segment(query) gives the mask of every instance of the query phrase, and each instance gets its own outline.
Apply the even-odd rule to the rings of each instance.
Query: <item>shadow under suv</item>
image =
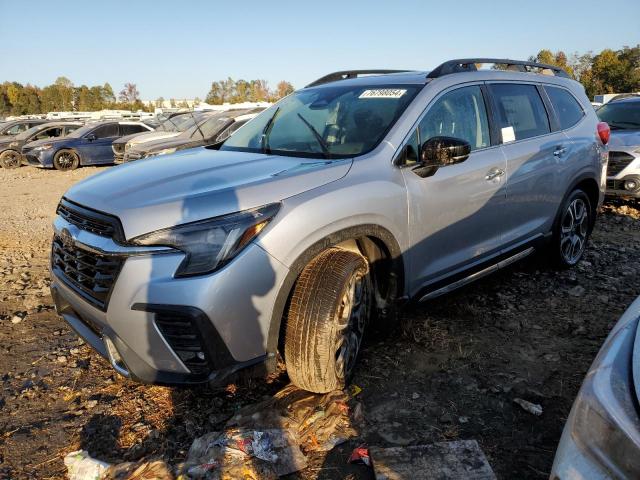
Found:
[[[58,207],[51,259],[52,293],[59,314],[122,374],[144,382],[175,384],[222,381],[232,372],[249,367],[252,373],[272,370],[281,354],[292,382],[302,388],[319,393],[343,387],[351,376],[368,321],[391,322],[398,304],[434,298],[544,248],[562,268],[572,266],[581,259],[605,188],[608,127],[598,119],[581,86],[555,66],[497,59],[449,60],[432,71],[353,71],[330,74],[278,102],[242,127],[223,144],[135,162],[90,177],[67,190]],[[506,69],[476,70],[479,63],[503,64]]]

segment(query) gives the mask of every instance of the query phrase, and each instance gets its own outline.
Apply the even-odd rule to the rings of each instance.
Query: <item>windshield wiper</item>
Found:
[[[312,132],[321,148],[326,158],[331,158],[331,154],[329,150],[328,146],[323,138],[311,124],[298,112],[297,115],[309,129]]]
[[[275,118],[278,114],[280,110],[280,107],[277,107],[272,116],[265,125],[262,132],[261,139],[261,147],[262,153],[269,153],[270,151],[268,143],[268,137],[271,131],[272,126]]]

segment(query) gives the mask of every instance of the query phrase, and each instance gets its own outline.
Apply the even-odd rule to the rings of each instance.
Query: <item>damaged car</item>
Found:
[[[139,144],[128,151],[126,157],[126,161],[132,161],[140,159],[169,154],[182,150],[219,143],[224,141],[239,128],[254,117],[263,109],[247,109],[231,110],[207,116],[199,123],[177,136]]]
[[[47,122],[47,120],[37,119],[29,119],[27,120],[17,120],[7,121],[0,125],[0,141],[8,140],[23,132],[33,127]]]
[[[153,129],[142,122],[128,121],[103,121],[88,124],[74,131],[65,137],[32,142],[23,147],[25,159],[29,165],[45,168],[53,168],[64,171],[74,169],[80,166],[113,164],[113,153],[111,145],[114,140],[124,135],[149,131]]]
[[[609,124],[611,132],[609,159],[607,171],[607,195],[621,197],[640,198],[640,94],[615,98],[607,103],[597,110],[598,117]]]
[[[608,336],[587,373],[564,428],[550,476],[550,480],[582,480],[635,479],[640,478],[640,333],[639,327],[640,311],[640,298],[638,298],[621,317]]]
[[[4,141],[0,141],[0,166],[8,169],[20,167],[23,162],[23,147],[28,143],[55,138],[63,137],[82,126],[82,122],[47,122],[33,127],[17,135],[9,140]]]
[[[448,61],[430,71],[369,70],[333,72],[284,98],[247,123],[221,144],[162,156],[152,161],[131,162],[79,181],[65,193],[58,206],[51,249],[52,295],[59,315],[122,375],[142,382],[164,384],[222,383],[237,373],[260,375],[275,370],[281,358],[292,383],[311,392],[326,392],[345,387],[353,374],[369,322],[394,323],[397,309],[408,302],[428,301],[505,267],[536,252],[542,252],[560,268],[576,266],[584,254],[604,193],[608,127],[599,120],[581,85],[558,67],[525,61],[477,58]],[[506,69],[477,69],[478,64],[504,65]],[[574,112],[563,117],[558,98]]]

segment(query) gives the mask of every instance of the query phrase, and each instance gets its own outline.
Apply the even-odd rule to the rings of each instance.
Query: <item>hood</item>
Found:
[[[52,144],[64,142],[70,139],[67,135],[66,137],[56,137],[38,140],[27,143],[26,142],[25,148],[26,146],[29,150],[30,149],[46,144]]]
[[[181,148],[179,147],[192,148],[198,146],[205,145],[203,138],[194,138],[174,137],[172,138],[167,138],[143,144],[131,150],[133,151],[145,154],[148,153],[153,153],[168,148]]]
[[[640,130],[611,130],[611,134],[610,139],[608,145],[610,149],[623,148],[627,149],[633,147],[640,147]]]
[[[131,139],[128,143],[132,146],[164,138],[169,138],[177,136],[183,132],[169,132],[159,131],[157,132],[152,132],[140,134],[136,135],[135,138]]]
[[[135,133],[120,137],[113,141],[113,144],[125,144],[129,141],[139,136],[147,134],[142,132],[137,132],[139,133]],[[149,133],[153,133],[151,132],[146,132]]]
[[[175,154],[151,158],[117,166],[79,182],[67,191],[65,198],[84,206],[118,216],[128,239],[163,228],[205,219],[273,203],[339,179],[346,175],[352,163],[352,159],[334,160],[323,160],[240,152],[222,151],[200,148]]]
[[[0,142],[12,141],[11,140],[16,136],[14,135],[0,135]]]

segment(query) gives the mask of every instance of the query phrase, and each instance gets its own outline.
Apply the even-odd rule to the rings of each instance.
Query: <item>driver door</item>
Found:
[[[113,163],[113,152],[111,147],[112,143],[119,135],[119,125],[116,123],[111,123],[100,125],[84,138],[82,144],[79,148],[82,158],[83,165]]]
[[[419,289],[465,269],[497,252],[502,244],[503,224],[500,213],[505,204],[506,196],[506,160],[498,146],[492,145],[489,120],[482,85],[471,85],[446,91],[431,104],[411,136],[406,152],[414,151],[413,158],[417,160],[421,145],[430,138],[441,136],[455,137],[467,141],[471,147],[470,157],[460,163],[438,168],[435,172],[417,168],[409,162],[402,170],[408,192],[408,202],[411,246],[408,255],[411,280],[410,285],[411,293],[415,294]]]

